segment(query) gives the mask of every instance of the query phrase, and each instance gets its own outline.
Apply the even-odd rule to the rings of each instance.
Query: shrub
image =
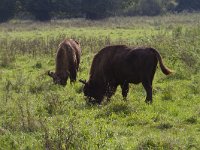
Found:
[[[15,12],[15,0],[1,0],[0,3],[0,24],[1,22],[5,22],[7,21],[13,17]]]
[[[162,9],[159,1],[157,0],[141,0],[139,3],[139,13],[142,15],[152,16],[159,15],[161,13]]]
[[[28,0],[27,3],[27,9],[34,17],[35,15],[36,20],[43,21],[47,21],[51,19],[50,13],[51,11],[51,6],[52,8],[50,0]]]

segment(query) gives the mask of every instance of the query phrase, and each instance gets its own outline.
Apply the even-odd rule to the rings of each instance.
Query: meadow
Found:
[[[87,21],[83,19],[57,20],[53,20],[45,23],[30,21],[12,20],[7,23],[0,24],[0,149],[4,150],[11,149],[52,149],[97,150],[95,149],[127,150],[138,149],[136,150],[157,149],[171,150],[174,149],[200,149],[200,14],[196,13],[190,14],[185,13],[181,14],[169,14],[164,16],[152,17],[124,17],[111,18],[99,21]],[[173,75],[167,76],[163,75],[158,65],[153,84],[153,105],[148,105],[144,102],[146,94],[141,84],[137,85],[131,85],[127,101],[123,101],[120,87],[109,103],[105,102],[101,105],[91,105],[87,103],[82,92],[83,85],[77,81],[75,84],[68,83],[66,87],[54,85],[51,78],[47,76],[47,70],[55,70],[55,56],[58,45],[65,38],[73,38],[80,42],[82,50],[82,54],[80,68],[78,74],[78,79],[88,79],[90,66],[94,55],[102,48],[107,45],[120,44],[124,44],[132,46],[150,46],[155,48],[159,51],[163,58],[164,64],[174,71]]]

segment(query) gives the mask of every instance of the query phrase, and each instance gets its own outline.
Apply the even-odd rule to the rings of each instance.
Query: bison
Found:
[[[124,45],[118,45],[114,46],[109,46],[104,48],[97,53],[94,57],[91,67],[90,72],[90,76],[88,81],[78,80],[84,84],[83,92],[85,96],[89,98],[89,102],[97,103],[100,104],[105,96],[109,100],[116,90],[118,85],[120,85],[122,90],[122,96],[126,99],[129,89],[129,83],[133,83],[136,84],[141,83],[146,91],[147,96],[145,102],[148,103],[152,103],[152,83],[157,66],[158,61],[162,71],[165,75],[169,75],[172,71],[164,66],[162,59],[158,51],[153,48],[149,47],[145,47],[131,48]]]
[[[53,78],[53,80],[55,84],[59,84],[65,86],[67,83],[68,76],[70,78],[70,82],[72,82],[76,81],[77,73],[79,67],[81,52],[80,44],[76,41],[72,39],[66,39],[60,43],[57,51],[56,58],[56,66],[55,73],[53,72],[48,71],[48,75]]]

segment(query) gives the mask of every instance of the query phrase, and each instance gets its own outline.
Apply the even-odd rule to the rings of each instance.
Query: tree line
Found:
[[[53,18],[55,19],[70,18],[76,18],[80,17],[81,18],[92,19],[97,20],[95,19],[100,19],[112,16],[135,16],[142,15],[153,16],[163,14],[167,12],[195,11],[200,11],[200,0],[0,0],[0,22],[5,22],[14,17],[24,19],[33,19],[41,21],[47,21]]]

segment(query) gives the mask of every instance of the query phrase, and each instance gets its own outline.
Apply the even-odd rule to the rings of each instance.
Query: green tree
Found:
[[[16,10],[15,13],[23,12],[27,11],[25,10],[26,8],[26,0],[16,0],[16,4],[15,6]]]
[[[159,15],[162,11],[162,9],[161,4],[159,0],[140,0],[138,5],[139,9],[139,14],[142,15],[152,16]]]
[[[15,0],[0,0],[0,22],[4,22],[7,21],[13,17],[14,17],[15,11]]]
[[[123,1],[121,0],[82,0],[82,12],[86,15],[84,16],[88,19],[102,19],[112,15],[116,13],[114,12],[118,12],[116,11],[122,7],[119,7],[123,5],[121,5]]]
[[[191,11],[196,10],[200,10],[200,0],[178,0],[178,3],[177,10],[180,11],[186,10]]]
[[[53,12],[54,16],[62,17],[66,18],[79,17],[83,16],[81,15],[82,13],[82,9],[81,4],[82,0],[52,0]]]
[[[127,0],[125,4],[125,6],[123,10],[124,15],[133,16],[138,15],[139,9],[138,4],[139,6],[139,1],[141,0]]]
[[[35,15],[36,20],[43,21],[47,21],[51,19],[51,15],[50,14],[52,10],[52,4],[51,0],[27,0],[26,4],[26,8],[28,12],[30,12],[34,17]]]
[[[165,12],[166,11],[175,11],[176,6],[177,8],[178,2],[177,4],[176,0],[163,0],[162,2],[163,6],[162,6]]]

